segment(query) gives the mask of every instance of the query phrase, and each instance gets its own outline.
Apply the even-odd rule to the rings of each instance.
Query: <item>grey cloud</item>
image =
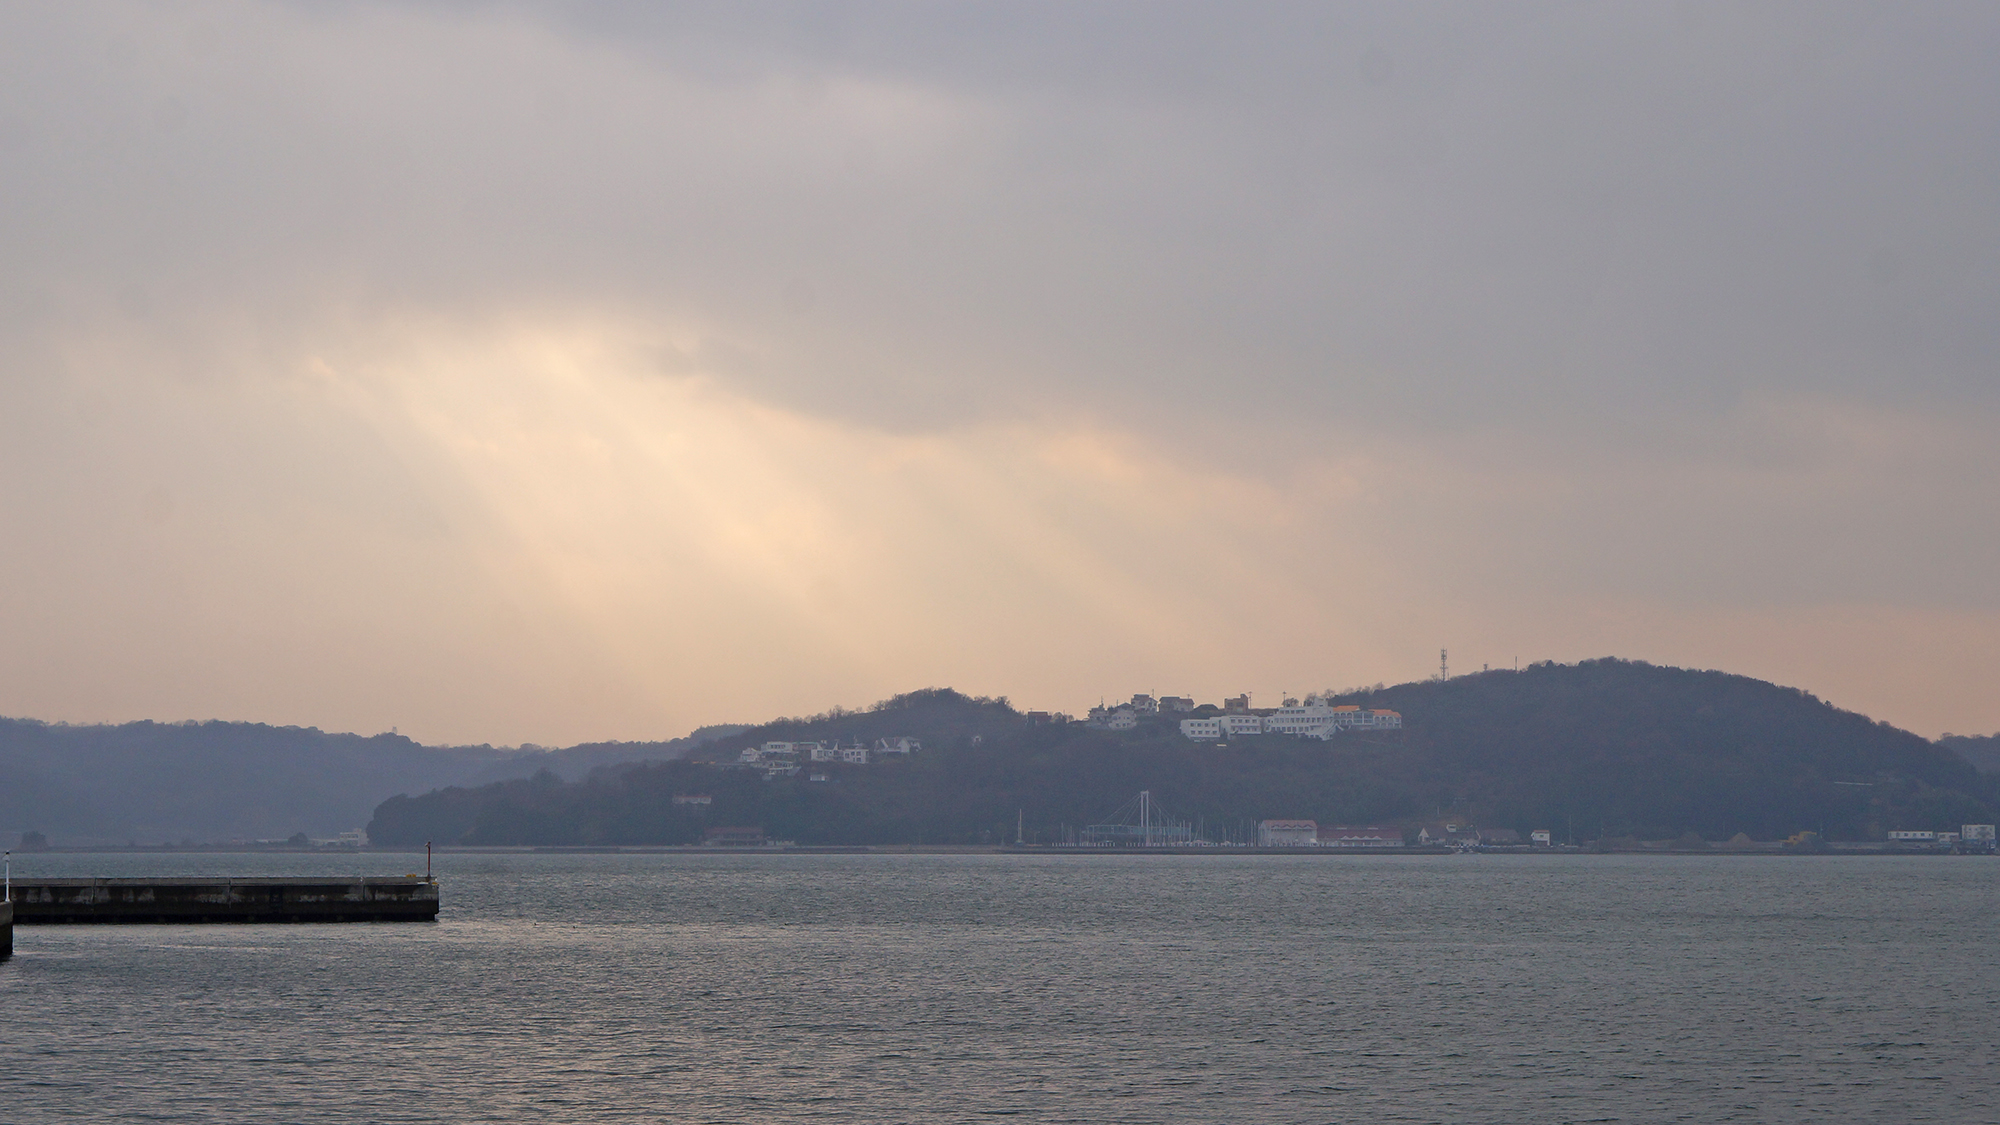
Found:
[[[615,300],[700,314],[766,339],[762,361],[726,372],[760,393],[863,417],[924,419],[1063,399],[1102,410],[1135,393],[1262,415],[1354,403],[1451,424],[1628,410],[1714,413],[1750,386],[1804,388],[1901,403],[1992,402],[2000,223],[1993,46],[2000,22],[1987,7],[1546,7],[1051,5],[458,5],[368,5],[285,8],[16,10],[1,116],[27,147],[4,180],[11,281],[179,291],[196,300],[408,303],[480,307]],[[808,316],[787,296],[803,284],[819,295]]]

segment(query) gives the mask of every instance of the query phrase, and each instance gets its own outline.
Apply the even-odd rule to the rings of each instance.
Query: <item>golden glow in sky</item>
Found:
[[[1426,676],[1446,646],[1457,669],[1612,655],[1735,671],[1794,685],[1925,734],[2000,730],[2000,425],[1993,369],[2000,248],[1994,153],[1958,142],[1995,133],[1990,10],[1920,21],[1869,9],[1485,12],[1446,28],[1386,6],[1243,19],[1086,6],[1009,14],[1003,34],[960,11],[831,6],[795,24],[651,7],[104,5],[11,9],[0,19],[0,552],[0,713],[79,722],[224,717],[475,743],[657,738],[944,685],[1072,712],[1130,692],[1262,696]]]

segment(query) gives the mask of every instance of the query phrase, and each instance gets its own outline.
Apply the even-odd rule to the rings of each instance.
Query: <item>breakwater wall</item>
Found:
[[[421,876],[322,878],[91,878],[16,880],[13,885],[14,921],[20,924],[306,923],[435,921],[439,905],[438,884]]]

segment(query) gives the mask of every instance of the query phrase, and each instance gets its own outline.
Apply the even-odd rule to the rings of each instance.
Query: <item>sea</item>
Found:
[[[0,965],[0,1122],[963,1122],[996,1118],[1087,1123],[2000,1122],[2000,860],[1970,857],[819,854],[441,854],[435,861],[444,906],[436,924],[16,927],[16,956]],[[397,875],[424,868],[421,854],[14,856],[14,875]]]

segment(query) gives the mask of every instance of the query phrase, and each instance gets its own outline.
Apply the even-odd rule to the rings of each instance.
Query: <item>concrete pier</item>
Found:
[[[23,925],[111,923],[304,923],[435,921],[439,906],[438,884],[421,876],[392,877],[300,878],[91,878],[16,880],[13,885],[13,920]]]

